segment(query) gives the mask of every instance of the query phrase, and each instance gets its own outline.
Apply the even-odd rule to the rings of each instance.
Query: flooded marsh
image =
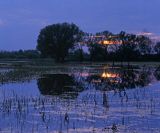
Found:
[[[0,67],[0,132],[5,133],[82,133],[143,133],[141,132],[150,133],[159,133],[160,131],[160,74],[160,70],[158,66],[146,65],[129,65],[131,66],[119,65],[113,66],[106,64],[80,64],[76,65],[72,64],[58,65],[46,65],[41,66],[37,65],[20,63],[16,64],[12,63],[6,64],[2,63]]]

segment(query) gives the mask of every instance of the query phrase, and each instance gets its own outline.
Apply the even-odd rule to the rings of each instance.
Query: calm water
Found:
[[[30,79],[21,76],[18,80],[15,76],[13,81],[8,78],[10,80],[0,80],[5,82],[1,83],[0,88],[0,132],[13,133],[67,133],[107,133],[149,133],[160,133],[160,81],[159,83],[160,75],[160,70],[154,67],[149,67],[145,66],[141,67],[133,67],[127,68],[115,67],[113,68],[105,66],[97,67],[83,66],[79,68],[75,67],[65,67],[62,69],[55,69],[47,72],[36,74],[36,76],[32,75]],[[3,69],[0,73],[9,73],[15,70],[7,70]]]

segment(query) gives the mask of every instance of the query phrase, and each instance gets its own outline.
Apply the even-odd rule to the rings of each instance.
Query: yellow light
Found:
[[[103,44],[108,45],[112,43],[109,41],[103,41]]]
[[[104,40],[103,43],[105,45],[109,45],[118,44],[122,44],[122,41],[112,41]]]
[[[104,72],[101,77],[104,78],[115,78],[120,76],[117,74],[110,73],[106,73]]]

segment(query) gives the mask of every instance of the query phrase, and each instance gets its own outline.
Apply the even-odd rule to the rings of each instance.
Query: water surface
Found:
[[[0,132],[24,133],[37,132],[46,133],[73,133],[93,133],[97,132],[102,133],[113,133],[111,132],[128,133],[156,133],[160,133],[160,81],[159,83],[160,75],[159,68],[146,66],[115,67],[103,66],[82,66],[80,67],[66,66],[62,68],[56,68],[44,71],[40,70],[31,74],[31,70],[27,75],[22,69],[0,71],[3,76],[1,79],[0,92]],[[9,78],[5,77],[6,74]]]

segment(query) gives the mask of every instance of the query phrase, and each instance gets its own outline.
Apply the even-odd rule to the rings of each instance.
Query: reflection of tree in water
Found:
[[[122,81],[119,85],[119,89],[125,89],[130,88],[143,87],[148,85],[151,81],[150,77],[151,75],[151,69],[149,68],[143,67],[142,70],[137,71],[139,70],[130,69],[126,69],[122,70],[121,75],[120,73],[120,77]]]
[[[160,66],[158,67],[157,67],[154,73],[155,78],[158,80],[160,80]]]
[[[124,92],[124,94],[119,94],[125,96],[127,95],[125,91],[127,89],[132,89],[138,87],[143,87],[148,85],[151,81],[151,76],[153,72],[151,68],[144,67],[140,69],[134,69],[130,68],[128,69],[124,68],[118,69],[109,69],[104,71],[106,72],[102,73],[98,73],[93,75],[86,75],[84,79],[83,74],[75,75],[77,76],[66,74],[59,74],[45,75],[37,81],[38,86],[41,93],[41,94],[46,95],[67,95],[67,97],[71,96],[72,97],[77,97],[79,92],[83,90],[95,88],[96,90],[105,91],[109,91],[113,90],[116,92]],[[105,92],[103,96],[105,102]],[[104,103],[106,107],[108,105]]]
[[[103,97],[102,102],[103,100],[103,105],[106,109],[108,112],[109,108],[109,102],[107,93],[104,91],[103,93]]]
[[[73,77],[67,74],[47,74],[49,75],[44,75],[43,77],[38,79],[37,82],[38,87],[42,95],[61,95],[66,94],[68,96],[73,97],[71,98],[77,97],[78,93],[78,91],[81,91],[80,86],[79,88],[78,83],[76,83]]]
[[[94,84],[95,88],[99,90],[106,90],[104,91],[117,90],[122,91],[126,89],[130,89],[138,87],[143,87],[148,85],[151,81],[151,77],[152,70],[149,68],[144,67],[142,70],[128,69],[120,69],[117,71],[112,72],[112,70],[106,71],[105,73],[97,75],[92,75],[87,78],[87,82],[90,84]]]
[[[128,68],[130,69],[123,68],[115,70],[115,69],[106,70],[105,72],[101,74],[93,75],[89,76],[86,80],[87,83],[88,81],[88,84],[92,84],[91,87],[93,87],[97,90],[100,90],[102,93],[102,101],[103,107],[107,110],[109,109],[110,103],[109,105],[109,100],[107,95],[108,91],[109,91],[113,90],[115,94],[118,94],[121,99],[122,104],[124,103],[122,102],[127,102],[129,98],[128,93],[126,90],[129,89],[133,89],[135,88],[147,86],[148,84],[152,82],[153,74],[153,69],[147,68],[145,67],[140,69],[136,69]]]
[[[153,70],[151,68],[143,67],[143,69],[139,72],[139,76],[137,86],[139,87],[143,87],[149,85],[150,82],[151,84],[152,80],[152,76]]]

